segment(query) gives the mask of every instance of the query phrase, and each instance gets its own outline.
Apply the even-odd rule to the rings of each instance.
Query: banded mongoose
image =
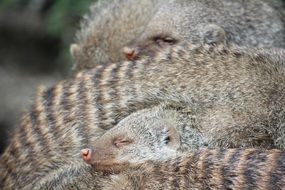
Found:
[[[74,64],[74,70],[81,70],[84,68],[89,68],[94,66],[94,64],[100,64],[120,61],[124,59],[124,54],[122,53],[123,47],[127,45],[132,40],[137,38],[143,31],[145,27],[160,6],[171,0],[123,0],[119,1],[115,0],[98,0],[90,9],[89,14],[84,16],[79,30],[76,35],[76,43],[71,45],[70,49]]]
[[[222,43],[234,43],[242,46],[257,47],[285,47],[285,32],[282,17],[274,8],[274,4],[268,1],[254,0],[243,1],[243,0],[232,1],[224,0],[204,0],[200,1],[192,0],[154,0],[156,1],[146,0],[139,1],[133,0],[126,0],[120,1],[108,0],[106,1],[100,1],[92,7],[89,14],[84,17],[83,22],[77,34],[77,40],[71,47],[71,52],[73,59],[75,70],[79,70],[92,67],[96,64],[119,61],[124,59],[123,53],[130,60],[145,55],[151,55],[160,49],[170,46],[181,41],[186,41],[196,43],[202,42],[211,44]]]
[[[106,180],[106,175],[101,182],[101,177],[94,178],[92,182],[97,187],[103,184],[102,189],[247,189],[282,189],[285,182],[285,152],[278,150],[238,149],[224,149],[208,150],[203,149],[196,152],[189,149],[185,152],[185,146],[190,148],[187,140],[192,138],[196,130],[182,123],[187,117],[181,117],[173,110],[167,110],[164,108],[151,113],[149,110],[145,110],[145,114],[139,115],[135,113],[122,120],[117,126],[109,130],[94,142],[92,142],[91,148],[81,150],[81,156],[86,163],[91,165],[95,172],[102,172],[111,176]],[[180,122],[180,126],[176,125]],[[138,166],[142,163],[142,167]]]
[[[17,128],[9,145],[0,159],[1,187],[9,187],[17,189],[23,188],[27,185],[34,184],[49,172],[63,165],[80,162],[79,155],[80,150],[88,145],[107,130],[111,128],[128,115],[141,109],[154,107],[162,103],[183,105],[191,109],[191,113],[195,119],[196,128],[202,133],[208,144],[212,147],[222,146],[227,147],[249,147],[253,146],[276,147],[284,148],[284,112],[285,69],[283,64],[284,50],[271,50],[280,55],[280,60],[270,58],[270,53],[264,55],[265,50],[250,50],[246,52],[219,48],[209,51],[202,48],[194,49],[191,44],[180,44],[165,49],[152,58],[146,57],[140,60],[101,65],[93,69],[81,72],[75,78],[63,81],[46,90],[40,90],[34,105],[24,118],[19,128]]]
[[[188,188],[194,186],[198,188],[201,182],[193,181],[198,172],[209,174],[205,180],[210,187],[215,189],[219,188],[208,184],[208,180],[213,183],[222,187],[221,180],[225,180],[225,187],[233,186],[233,181],[240,183],[243,177],[251,177],[241,187],[256,187],[260,189],[273,189],[279,186],[281,183],[270,184],[263,186],[265,184],[256,183],[256,178],[262,175],[265,179],[269,180],[277,175],[281,178],[285,171],[283,167],[285,160],[285,154],[276,150],[267,151],[246,149],[244,150],[209,150],[200,150],[195,159],[188,159],[194,155],[189,146],[192,146],[190,140],[193,136],[195,129],[191,129],[187,124],[187,117],[181,116],[188,110],[179,110],[179,115],[176,111],[163,106],[159,108],[154,108],[153,111],[147,109],[131,115],[124,119],[115,127],[109,130],[101,137],[92,143],[92,149],[82,149],[81,155],[85,162],[92,165],[93,169],[79,164],[59,168],[46,177],[42,178],[36,185],[36,189],[71,189],[81,188],[96,189],[139,189],[145,189],[146,184],[159,184],[161,177],[168,181],[167,173],[180,176],[175,183],[168,183],[165,187],[173,189],[187,188],[184,186],[186,182]],[[175,160],[181,163],[188,161],[188,166],[180,164],[176,165],[181,168],[174,173],[174,164],[168,165],[171,162],[175,162]],[[191,164],[199,168],[188,173],[179,173],[179,171],[188,170]],[[202,162],[206,163],[204,168],[201,168],[202,164],[197,164],[197,159],[201,157]],[[161,175],[156,178],[149,178],[145,175]],[[278,154],[284,154],[279,161]],[[142,169],[137,165],[143,164]],[[163,168],[164,172],[161,172],[159,168]],[[181,160],[180,155],[185,155]],[[273,166],[277,168],[274,172]],[[188,176],[189,180],[184,181]],[[177,122],[181,123],[177,127]],[[208,163],[209,168],[205,168]],[[248,157],[243,158],[244,154]],[[153,188],[157,186],[149,186]]]
[[[96,168],[85,165],[78,167],[78,165],[70,165],[67,167],[62,167],[53,171],[53,174],[45,178],[30,188],[45,190],[49,189],[58,190],[76,189],[115,190],[160,189],[253,189],[258,189],[262,190],[275,189],[284,189],[285,163],[285,154],[283,150],[237,149],[203,149],[203,150],[187,152],[180,154],[173,158],[162,161],[148,161],[138,164],[133,164],[113,174],[108,171],[100,172],[96,172]]]
[[[280,12],[275,11],[274,8],[264,1],[254,0],[245,1],[241,0],[236,1],[216,0],[217,1],[209,0],[196,1],[178,0],[162,5],[148,24],[141,36],[133,41],[129,46],[124,48],[124,52],[128,60],[136,59],[143,55],[152,55],[158,50],[166,46],[170,46],[180,41],[184,41],[196,43],[218,44],[221,43],[233,43],[240,46],[253,47],[274,47],[285,48],[285,29]]]
[[[146,161],[147,160],[164,160],[174,156],[179,152],[183,152],[191,150],[196,150],[200,148],[207,147],[207,143],[199,129],[195,123],[195,118],[191,117],[191,111],[186,108],[172,108],[166,105],[162,105],[154,108],[146,109],[131,114],[122,120],[114,127],[110,129],[100,137],[95,140],[90,142],[90,148],[88,148],[81,150],[81,156],[87,163],[92,162],[94,166],[98,162],[100,167],[108,168],[108,164],[112,164],[115,165],[118,159],[122,164],[124,161],[132,164]],[[113,166],[111,170],[115,170]]]
[[[285,189],[285,151],[275,149],[271,150],[249,149],[205,149],[194,152],[190,152],[179,154],[172,158],[164,161],[154,161],[137,164],[131,164],[127,167],[123,167],[118,170],[112,170],[112,167],[117,168],[118,165],[110,165],[107,170],[101,170],[105,173],[108,173],[112,175],[108,180],[104,179],[101,182],[99,176],[96,182],[103,184],[102,189],[190,189],[258,189],[262,190],[273,189]],[[97,165],[92,168],[96,171],[100,171],[100,169],[107,169],[103,166],[98,168]]]
[[[209,141],[196,125],[195,118],[191,117],[191,111],[186,109],[178,109],[168,108],[164,106],[159,106],[156,108],[146,109],[130,115],[123,119],[116,126],[109,130],[100,137],[90,144],[90,147],[81,150],[81,156],[86,163],[93,165],[97,171],[101,170],[108,170],[115,171],[133,164],[142,163],[149,160],[156,161],[160,161],[175,157],[176,155],[184,152],[191,151],[212,146],[208,145]],[[264,143],[270,144],[270,142],[266,142]],[[257,133],[256,136],[261,135]]]

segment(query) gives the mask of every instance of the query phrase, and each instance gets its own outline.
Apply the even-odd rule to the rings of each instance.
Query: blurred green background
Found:
[[[69,45],[74,38],[74,34],[79,25],[79,21],[83,13],[86,13],[91,3],[97,0],[85,0],[81,1],[77,0],[2,0],[0,3],[0,28],[1,32],[6,32],[5,35],[6,40],[12,40],[12,38],[16,38],[18,40],[22,38],[21,42],[25,40],[32,40],[28,38],[37,38],[34,40],[44,44],[40,47],[49,46],[52,48],[47,48],[48,52],[56,61],[52,63],[48,63],[47,68],[52,70],[56,67],[57,71],[60,67],[61,72],[68,72],[70,66]],[[17,43],[14,39],[12,43]]]
[[[19,123],[22,113],[27,110],[38,85],[49,86],[69,74],[72,66],[69,50],[69,45],[74,41],[75,35],[75,31],[79,28],[80,18],[87,12],[89,7],[95,0],[4,0],[0,0],[0,154],[5,146],[7,138],[11,132],[11,129]]]

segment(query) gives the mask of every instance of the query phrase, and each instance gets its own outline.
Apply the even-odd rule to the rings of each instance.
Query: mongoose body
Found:
[[[107,184],[101,189],[188,189],[231,189],[235,190],[240,189],[258,189],[262,190],[273,189],[285,189],[284,185],[285,179],[285,155],[284,151],[276,150],[267,150],[263,151],[254,149],[227,149],[207,150],[208,149],[191,153],[183,154],[168,160],[160,162],[152,162],[146,163],[141,166],[133,168],[119,174],[111,180],[102,184]]]
[[[237,149],[202,149],[204,150],[186,152],[169,159],[161,161],[147,161],[137,164],[133,164],[123,168],[115,173],[108,171],[96,171],[96,167],[89,167],[86,165],[71,165],[65,166],[53,171],[52,175],[42,179],[37,184],[29,187],[42,190],[47,189],[61,190],[72,189],[120,190],[155,189],[231,189],[235,190],[242,189],[258,189],[262,190],[275,189],[284,189],[285,166],[285,154],[283,150]]]
[[[202,48],[194,49],[192,44],[174,46],[159,53],[153,58],[146,58],[136,61],[101,65],[91,70],[81,72],[74,78],[61,82],[49,89],[40,91],[33,107],[26,115],[10,141],[9,145],[1,157],[1,186],[19,189],[31,184],[35,183],[49,172],[63,165],[80,162],[79,155],[80,150],[86,146],[131,113],[146,108],[154,107],[162,103],[177,104],[191,108],[191,113],[195,118],[196,127],[212,147],[222,146],[229,147],[249,147],[253,146],[274,147],[284,147],[284,108],[285,72],[282,58],[285,53],[281,50],[272,50],[267,54],[259,50],[251,50],[247,52],[223,49],[219,50],[207,51]],[[280,59],[271,59],[270,54],[280,55]]]
[[[227,42],[249,47],[285,47],[284,26],[281,15],[273,7],[272,3],[256,0],[243,1],[243,0],[234,1],[222,0],[204,0],[200,1],[194,0],[157,0],[153,1],[149,0],[138,1],[134,0],[127,0],[119,1],[110,0],[106,1],[100,1],[92,7],[89,14],[85,16],[80,29],[78,32],[76,44],[71,46],[72,55],[76,70],[93,67],[96,64],[118,61],[124,59],[124,53],[128,59],[133,59],[145,55],[152,55],[158,50],[182,41],[197,43],[205,43],[214,44]]]

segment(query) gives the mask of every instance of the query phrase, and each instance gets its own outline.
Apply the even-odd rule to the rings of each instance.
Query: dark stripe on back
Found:
[[[197,172],[196,171],[198,170],[193,170],[192,168],[192,164],[195,163],[197,163],[197,159],[194,158],[197,158],[197,154],[196,152],[193,156],[193,161],[191,158],[187,157],[186,156],[187,160],[185,167],[185,174],[183,175],[184,177],[185,184],[185,188],[183,189],[189,189],[190,187],[190,182],[191,184],[190,177],[190,176],[193,177],[190,175],[197,176]],[[194,180],[196,181],[195,178]]]
[[[67,82],[63,84],[62,92],[62,96],[60,101],[60,105],[63,111],[68,113],[68,112],[70,109],[70,105],[69,105],[67,97],[69,96],[69,94],[68,89],[70,88],[70,84],[72,83],[69,82]],[[67,118],[68,117],[66,117],[64,119],[65,122]],[[65,117],[66,115],[66,113],[65,115],[64,113]]]
[[[205,189],[205,187],[207,187],[206,183],[204,182],[206,178],[206,169],[205,162],[209,154],[209,149],[202,149],[204,150],[199,150],[197,163],[196,166],[197,164],[197,181],[199,181],[198,185],[199,184],[200,185],[199,189]]]
[[[277,156],[276,157],[276,163],[275,168],[270,171],[269,176],[270,174],[270,178],[268,186],[269,189],[274,189],[278,190],[283,188],[282,185],[283,184],[282,181],[284,179],[282,179],[285,174],[285,151],[284,151],[279,152],[274,153],[279,155]]]
[[[140,88],[140,87],[143,82],[143,80],[142,82],[144,75],[145,77],[146,67],[150,65],[150,61],[147,59],[142,59],[144,60],[140,60],[129,62],[128,67],[125,74],[125,84],[123,85],[127,85],[129,90],[127,90],[125,95],[124,96],[124,97],[128,97],[129,96],[138,98],[140,95],[136,92],[140,92],[142,90],[141,89],[136,89],[138,88],[137,84],[140,84],[139,87]],[[136,101],[137,102],[133,102],[132,100],[129,100],[128,105],[126,105],[128,108],[128,113],[124,113],[125,115],[135,111],[138,109],[137,104],[140,104]],[[144,107],[147,107],[146,103],[148,102],[144,101]]]
[[[211,185],[211,181],[213,168],[214,164],[213,163],[213,152],[216,150],[207,150],[207,154],[204,160],[204,165],[203,163],[204,167],[203,170],[205,171],[204,180],[207,185],[206,187],[208,187],[205,189],[210,189]]]
[[[28,143],[28,138],[27,133],[25,129],[25,127],[31,127],[29,126],[21,126],[20,129],[19,133],[21,134],[20,139],[21,139],[21,143],[24,149],[27,150],[28,150],[28,154],[26,158],[25,159],[21,159],[22,162],[16,163],[16,167],[25,167],[30,164],[32,163],[32,166],[28,168],[30,169],[29,171],[25,170],[21,170],[20,175],[19,174],[20,179],[17,179],[21,182],[19,183],[23,183],[27,184],[33,181],[34,179],[35,178],[31,178],[31,173],[35,173],[36,169],[40,167],[41,167],[39,162],[38,164],[36,157],[37,159],[38,154],[42,154],[41,153],[33,151],[33,144],[29,142]],[[45,157],[41,158],[44,159],[44,158]],[[23,180],[24,179],[26,180]]]
[[[127,87],[131,90],[127,90],[126,93],[129,93],[130,92],[132,97],[132,95],[136,95],[136,91],[134,83],[131,83],[133,81],[135,70],[137,69],[136,65],[137,65],[135,61],[130,61],[132,62],[129,62],[125,75],[125,84],[124,84],[125,86],[129,85],[131,86]],[[129,95],[125,94],[124,97],[129,97],[127,96]],[[129,113],[124,113],[127,114]],[[133,84],[131,85],[129,84]]]
[[[177,189],[181,188],[180,187],[181,179],[180,168],[181,158],[180,156],[176,158],[175,161],[172,166],[173,170],[173,171],[170,172],[173,174],[174,174],[173,179],[172,186],[174,190]]]
[[[164,189],[169,189],[169,185],[168,180],[169,182],[169,177],[170,177],[172,176],[167,176],[167,178],[165,178],[166,172],[168,173],[169,167],[170,165],[171,167],[171,162],[169,159],[166,163],[165,161],[165,164],[160,165],[161,169],[161,172],[160,170],[161,175],[159,175],[159,179],[160,179],[162,184],[164,185],[163,188]]]
[[[256,188],[256,185],[258,185],[256,180],[259,175],[257,167],[259,166],[257,165],[259,160],[258,159],[258,150],[256,150],[249,153],[246,158],[247,162],[247,164],[245,168],[244,174],[245,182],[246,186],[251,189]]]
[[[44,153],[47,157],[50,151],[49,141],[46,137],[42,132],[39,127],[40,123],[38,116],[39,118],[39,113],[37,112],[35,107],[34,106],[30,112],[30,116],[31,126],[34,130],[35,134],[39,140],[40,138],[41,140],[39,142],[40,145],[43,149],[41,153],[42,154]],[[45,127],[47,126],[42,126]]]
[[[126,79],[130,79],[133,78],[133,71],[136,64],[136,62],[135,61],[131,61],[130,63],[129,61],[128,67],[125,74],[126,78]]]
[[[17,175],[18,177],[15,166],[16,161],[18,163],[20,162],[19,159],[21,153],[22,147],[23,138],[17,138],[17,139],[14,137],[12,142],[9,148],[8,154],[10,155],[4,155],[8,153],[4,153],[1,159],[3,158],[3,165],[11,179],[11,180],[16,181],[17,181]],[[16,131],[18,137],[22,135],[19,128]],[[20,145],[20,147],[16,147],[16,142],[14,141],[18,141]]]
[[[95,116],[99,119],[96,120],[100,121],[98,123],[98,127],[104,129],[107,127],[103,125],[102,121],[104,120],[105,116],[104,109],[103,111],[102,105],[103,107],[102,103],[103,99],[102,94],[102,88],[100,85],[101,79],[102,81],[102,74],[107,67],[109,65],[105,64],[102,64],[104,65],[100,65],[100,67],[97,67],[97,68],[94,75],[92,80],[94,84],[95,94],[94,94],[96,107],[97,111],[96,112],[97,115]]]
[[[60,126],[56,126],[56,121],[55,123],[56,117],[60,117],[60,115],[59,114],[55,115],[56,109],[54,109],[54,100],[55,92],[54,94],[55,87],[52,87],[44,92],[43,94],[44,102],[43,104],[44,108],[44,112],[46,115],[48,127],[49,134],[52,136],[54,136],[54,138],[57,142],[58,145],[60,141],[58,140],[62,138],[62,136],[60,133]]]
[[[108,85],[110,88],[110,90],[108,91],[111,98],[110,102],[114,103],[113,104],[113,106],[111,110],[109,110],[107,111],[111,112],[111,117],[114,119],[112,123],[111,124],[112,126],[118,123],[119,118],[116,116],[118,116],[120,111],[119,108],[119,101],[121,97],[119,97],[118,88],[118,82],[119,78],[118,76],[118,72],[122,66],[121,64],[117,63],[115,67],[111,70],[111,77],[109,81],[108,80]]]
[[[155,163],[149,162],[150,167],[151,166],[153,165],[153,169],[154,177],[155,179],[153,180],[160,180],[159,182],[162,184],[166,183],[165,182],[161,176],[163,176],[163,172],[161,171],[162,167],[162,165],[158,163]]]
[[[229,162],[224,164],[221,171],[223,178],[224,176],[223,183],[223,189],[230,189],[233,185],[233,180],[237,177],[235,172],[234,174],[234,172],[239,160],[240,156],[242,152],[242,150],[240,149],[235,149],[234,152],[229,160]]]
[[[68,98],[70,94],[69,89],[72,83],[68,81],[66,81],[62,86],[62,95],[59,101],[60,101],[59,106],[60,106],[59,110],[62,112],[63,122],[64,127],[68,127],[70,122],[72,118],[70,118],[70,113],[71,105],[70,107]],[[71,142],[68,142],[74,137],[70,136],[67,136],[65,139],[61,137],[61,139],[60,137],[61,142],[59,145],[61,148],[62,150],[66,155],[69,151],[69,147],[71,146]],[[62,130],[64,131],[63,128]]]
[[[82,145],[83,147],[88,145],[89,143],[88,137],[89,138],[88,134],[90,134],[88,127],[89,126],[87,116],[88,118],[88,107],[87,109],[88,102],[86,94],[86,90],[87,90],[84,83],[84,80],[81,79],[79,86],[78,92],[76,97],[77,99],[77,105],[76,116],[81,120],[80,123],[80,127],[78,127],[79,132],[82,137]]]

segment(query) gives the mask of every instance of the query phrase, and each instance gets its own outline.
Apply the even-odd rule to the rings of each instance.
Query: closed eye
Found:
[[[165,37],[164,39],[163,37],[163,41],[170,44],[173,44],[177,41],[173,38],[169,37]]]
[[[118,148],[123,147],[121,146],[125,146],[132,143],[132,140],[128,139],[117,139],[113,141],[114,146]]]
[[[176,43],[177,41],[177,40],[169,36],[157,36],[153,38],[153,41],[157,42],[155,43],[159,45],[168,44],[172,45]]]

